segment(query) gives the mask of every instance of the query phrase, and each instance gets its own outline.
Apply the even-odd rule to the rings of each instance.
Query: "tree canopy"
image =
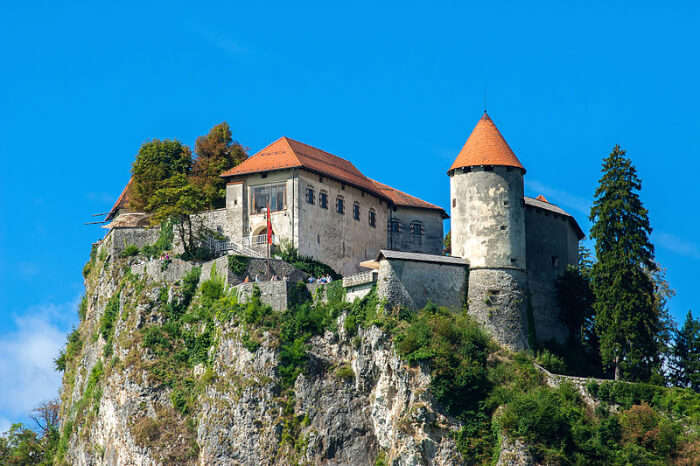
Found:
[[[595,243],[596,262],[592,271],[592,287],[595,296],[596,330],[600,339],[600,347],[603,363],[614,368],[616,380],[622,377],[633,380],[648,380],[658,360],[657,336],[661,328],[652,273],[657,270],[654,260],[654,248],[649,239],[652,229],[645,209],[638,194],[642,185],[635,168],[623,149],[616,145],[608,157],[603,161],[602,172],[590,216],[592,224],[591,236]]]
[[[677,386],[687,388],[691,388],[697,392],[700,392],[700,320],[694,319],[691,311],[688,311],[685,322],[681,328],[675,331],[675,344],[672,351],[670,378],[672,383]]]
[[[129,202],[131,209],[149,211],[148,206],[152,195],[159,189],[165,186],[170,178],[176,175],[189,175],[192,168],[192,154],[190,149],[176,140],[163,140],[155,139],[142,145],[132,166],[133,188]]]
[[[209,208],[216,208],[223,207],[225,203],[225,181],[219,176],[225,171],[239,164],[248,157],[246,150],[237,142],[233,142],[231,129],[225,121],[212,128],[208,134],[197,138],[195,145],[195,152],[197,156],[192,168],[191,182],[200,187],[204,194],[206,203]]]

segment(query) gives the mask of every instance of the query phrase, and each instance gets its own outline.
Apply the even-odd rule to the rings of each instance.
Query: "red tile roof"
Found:
[[[486,112],[485,111],[482,117],[477,124],[452,165],[449,170],[449,172],[455,169],[465,167],[488,165],[516,167],[522,169],[525,173],[525,169]]]
[[[128,192],[133,180],[132,176],[117,200],[105,218],[105,222],[111,220],[119,209],[127,207],[129,199]]]
[[[383,198],[388,198],[366,177],[350,162],[334,155],[303,143],[296,141],[286,137],[282,137],[261,150],[235,167],[221,174],[222,177],[227,177],[299,167],[324,175],[331,177]]]
[[[403,207],[408,207],[425,209],[436,210],[440,212],[444,218],[449,218],[448,214],[446,213],[444,209],[436,205],[427,202],[379,182],[374,180],[370,180],[376,185],[378,190],[382,191],[396,206]]]

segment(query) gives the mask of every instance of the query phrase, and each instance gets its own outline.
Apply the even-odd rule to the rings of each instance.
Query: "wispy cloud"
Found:
[[[0,335],[0,392],[0,432],[6,430],[1,428],[11,420],[26,417],[39,403],[57,397],[62,375],[55,371],[53,360],[58,354],[65,342],[70,325],[75,322],[77,300],[68,303],[40,305],[30,308],[24,313],[14,318],[16,328],[11,332]]]
[[[652,238],[657,245],[663,248],[682,256],[695,259],[700,259],[700,247],[698,244],[682,239],[675,235],[663,232],[653,232]]]
[[[591,205],[591,201],[584,197],[573,194],[563,190],[546,185],[536,180],[527,180],[525,188],[537,194],[542,194],[552,202],[561,206],[566,207],[587,216],[590,212]]]

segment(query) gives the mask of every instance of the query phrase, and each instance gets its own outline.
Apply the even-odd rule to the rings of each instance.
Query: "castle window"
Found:
[[[315,202],[315,197],[314,190],[312,186],[308,186],[306,190],[306,199],[307,203],[313,205]]]
[[[319,182],[323,182],[324,180],[323,176],[319,176]]]
[[[368,214],[368,218],[369,224],[371,227],[376,227],[376,213],[374,209],[370,209]]]
[[[342,215],[344,215],[344,198],[341,196],[337,196],[336,203],[336,212]]]
[[[354,220],[360,220],[360,206],[358,202],[355,202],[353,206],[353,216]]]
[[[390,232],[392,232],[399,233],[401,229],[401,225],[399,220],[397,219],[391,219],[388,225],[388,228]]]
[[[269,185],[257,186],[251,188],[251,210],[255,213],[263,213],[269,204],[271,212],[284,210],[286,198],[286,188],[285,184],[271,184]]]
[[[326,209],[328,208],[328,196],[327,192],[323,191],[319,191],[319,204],[321,208]]]
[[[452,207],[456,207],[456,198],[453,198],[452,205]]]
[[[414,221],[410,223],[409,229],[410,227],[411,238],[414,243],[421,245],[422,243],[422,239],[424,232],[424,228],[422,223],[418,221]]]

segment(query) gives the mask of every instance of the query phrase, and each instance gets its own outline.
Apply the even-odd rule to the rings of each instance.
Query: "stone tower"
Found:
[[[469,276],[468,299],[469,312],[502,344],[516,350],[527,348],[527,282],[524,189],[523,182],[524,168],[488,115],[485,111],[449,170],[451,201],[451,232],[452,254],[466,259],[469,263]]]

